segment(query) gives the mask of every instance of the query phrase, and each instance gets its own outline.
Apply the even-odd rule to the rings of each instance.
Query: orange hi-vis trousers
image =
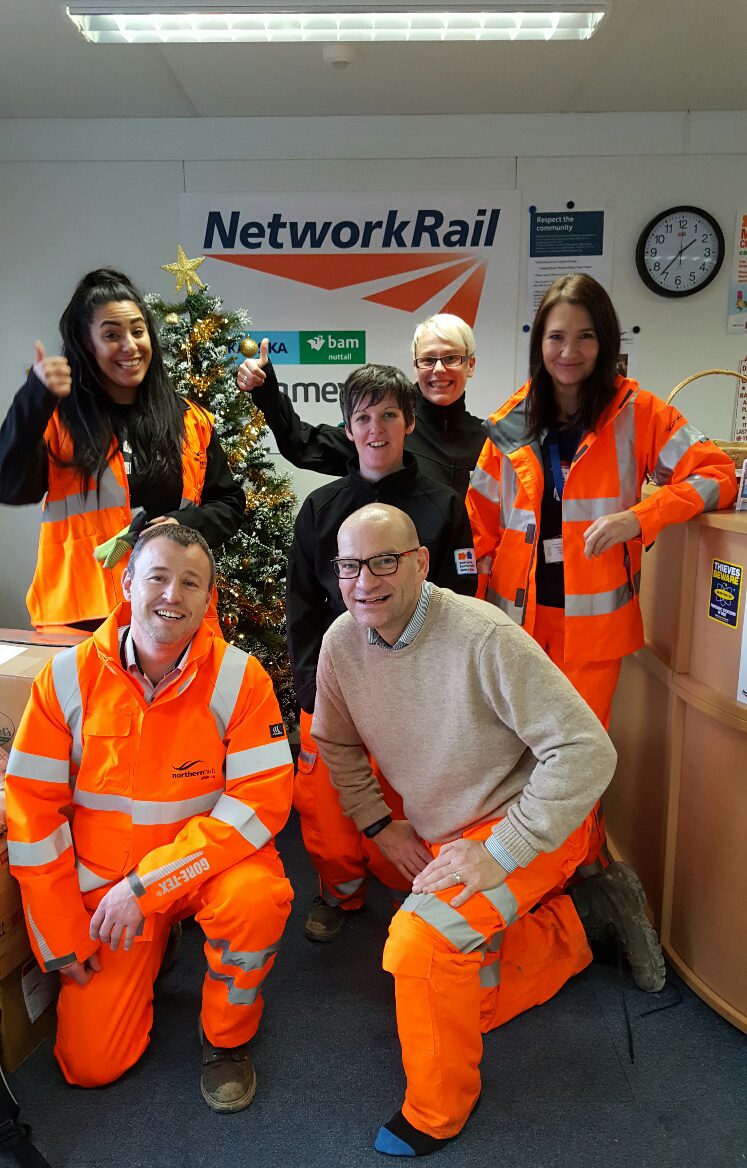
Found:
[[[585,933],[570,896],[556,890],[566,883],[589,850],[590,822],[588,818],[555,852],[540,854],[528,867],[511,872],[501,886],[475,894],[458,910],[449,904],[459,890],[453,887],[435,894],[410,895],[393,919],[383,954],[383,968],[394,975],[398,1029],[407,1084],[403,1114],[414,1127],[440,1139],[459,1133],[480,1096],[481,1035],[553,996],[569,978],[584,969],[593,960]],[[493,822],[467,832],[463,838],[482,840],[490,834]]]
[[[621,669],[621,659],[572,663],[565,660],[565,611],[559,608],[537,605],[533,637],[554,663],[563,673],[597,716],[605,729],[609,729],[612,702]],[[606,837],[603,807],[600,800],[593,810],[594,819],[588,855],[579,867],[579,875],[583,877],[591,876],[607,867],[609,860],[606,847]]]
[[[366,880],[369,871],[386,886],[406,896],[409,888],[407,877],[381,853],[373,839],[369,840],[342,811],[338,795],[311,733],[311,715],[301,710],[300,723],[300,752],[294,787],[294,805],[299,813],[304,844],[320,880],[320,892],[324,902],[350,910],[359,908],[364,904]],[[371,764],[393,818],[404,819],[401,799],[381,774],[374,759]]]
[[[102,968],[83,987],[63,975],[58,1007],[58,1028],[55,1055],[68,1082],[85,1087],[101,1086],[116,1079],[137,1062],[148,1045],[153,1016],[153,986],[159,971],[171,923],[193,913],[204,932],[207,967],[202,994],[202,1025],[206,1038],[217,1047],[235,1047],[250,1040],[257,1032],[263,1008],[261,986],[275,959],[293,895],[273,843],[269,843],[252,856],[233,865],[169,905],[169,912],[146,917],[143,933],[128,952],[103,945],[97,950]],[[99,891],[84,896],[86,907],[92,912],[103,894]]]

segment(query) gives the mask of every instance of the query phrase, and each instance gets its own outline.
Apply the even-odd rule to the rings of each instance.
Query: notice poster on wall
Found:
[[[606,289],[610,289],[612,262],[612,237],[609,213],[603,210],[585,211],[567,209],[562,211],[531,211],[526,306],[527,323],[531,323],[547,288],[557,277],[567,274],[587,273],[600,282]]]
[[[744,333],[747,329],[747,209],[738,210],[735,231],[727,317],[727,333]]]
[[[740,361],[736,371],[743,376],[736,378],[736,392],[735,409],[732,430],[732,441],[737,442],[743,441],[747,443],[747,380],[741,379],[747,376],[747,356]]]
[[[477,335],[477,369],[468,389],[468,410],[484,417],[513,389],[520,201],[518,191],[473,194],[347,193],[228,195],[187,194],[181,197],[181,240],[188,254],[207,256],[199,274],[229,308],[243,307],[252,319],[251,335],[258,341],[269,336],[271,357],[283,390],[292,398],[300,414],[313,422],[340,422],[339,390],[351,368],[369,362],[395,365],[413,375],[410,347],[415,326],[434,313],[449,311],[469,321]]]

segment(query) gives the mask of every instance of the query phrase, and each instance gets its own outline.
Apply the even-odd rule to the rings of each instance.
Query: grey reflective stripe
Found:
[[[485,946],[485,939],[483,935],[475,931],[458,911],[432,894],[411,894],[403,904],[401,911],[413,913],[441,934],[458,950],[464,953],[470,953]]]
[[[336,891],[340,893],[343,896],[350,896],[359,890],[364,883],[366,877],[363,877],[341,883],[335,886]]]
[[[365,884],[365,876],[336,886],[322,881],[322,898],[326,904],[332,907],[337,907],[345,900],[357,892]]]
[[[253,809],[241,801],[225,794],[218,799],[212,812],[212,817],[235,828],[245,840],[259,849],[272,838],[272,834],[261,821]]]
[[[702,432],[689,423],[687,423],[668,439],[660,451],[652,476],[654,482],[658,485],[665,485],[669,483],[678,464],[683,457],[693,446],[706,440]]]
[[[486,593],[486,600],[498,607],[516,623],[523,624],[523,605],[517,605],[511,602],[489,587]]]
[[[506,927],[516,919],[518,907],[518,900],[505,882],[495,888],[482,890],[482,894],[496,909],[500,914]]]
[[[222,788],[210,791],[201,796],[186,800],[176,801],[152,801],[132,800],[125,796],[103,794],[81,790],[78,786],[73,795],[73,804],[91,810],[122,813],[129,816],[133,824],[143,826],[166,825],[175,824],[196,815],[208,813],[213,809],[221,794]]]
[[[82,701],[79,682],[76,648],[72,647],[58,654],[52,659],[52,677],[56,696],[72,738],[71,753],[71,760],[79,767],[82,757]]]
[[[539,454],[536,444],[528,442],[526,434],[526,399],[523,399],[505,416],[499,422],[493,422],[489,419],[485,422],[483,427],[489,438],[501,453],[509,454],[522,447],[529,445]]]
[[[69,760],[60,760],[29,753],[19,750],[14,746],[11,751],[7,765],[7,777],[11,776],[45,782],[67,785],[69,777]]]
[[[146,894],[146,889],[139,877],[136,871],[131,871],[126,878],[134,894],[138,899]]]
[[[535,523],[534,511],[514,508],[507,517],[504,524],[505,529],[518,531],[528,533],[532,528],[532,537]]]
[[[153,884],[165,878],[175,871],[203,857],[204,853],[200,851],[172,861],[151,872],[139,877],[135,871],[129,874],[128,879],[131,887],[135,893],[135,882],[139,879],[142,892],[136,892],[138,896],[144,895],[146,889]]]
[[[39,950],[46,967],[47,962],[54,960],[54,954],[34,920],[32,915],[30,909],[26,909],[26,914],[29,926],[35,938]]]
[[[478,466],[474,470],[470,480],[470,488],[474,490],[489,501],[493,503],[498,503],[500,496],[500,485],[497,479],[482,468]]]
[[[50,973],[63,968],[65,966],[77,960],[76,954],[73,952],[62,957],[45,961],[45,971]]]
[[[214,718],[220,737],[224,738],[235,708],[246,668],[247,654],[233,646],[227,646],[213,689],[209,704],[209,708]]]
[[[11,867],[32,867],[41,866],[54,861],[64,854],[67,849],[72,847],[72,838],[69,824],[65,822],[46,837],[38,841],[32,842],[8,841],[8,854]]]
[[[242,989],[236,986],[235,980],[231,975],[214,971],[212,968],[208,967],[207,972],[207,976],[213,980],[219,981],[225,983],[228,987],[228,1002],[234,1005],[252,1005],[255,1001],[261,990],[261,986],[252,987],[248,989]]]
[[[513,465],[508,458],[503,458],[501,466],[501,523],[505,527],[515,504],[518,486],[517,477]]]
[[[86,867],[80,860],[76,860],[76,867],[80,891],[84,893],[103,887],[112,882],[111,877],[104,877],[97,874]]]
[[[501,976],[500,975],[500,960],[497,960],[488,965],[484,964],[480,967],[479,980],[482,988],[492,988],[500,985]]]
[[[189,506],[194,506],[194,501],[188,498],[182,497],[180,501],[179,508],[180,510],[185,508]]]
[[[486,948],[488,952],[495,953],[501,949],[505,938],[505,930],[499,930],[488,940]]]
[[[310,766],[315,766],[318,756],[318,752],[311,752],[302,748],[299,753],[299,760]]]
[[[719,501],[719,486],[716,480],[699,475],[692,475],[683,480],[695,489],[702,499],[705,511],[717,510]]]
[[[271,743],[231,753],[227,752],[225,763],[225,773],[227,782],[259,773],[286,764],[292,763],[292,757],[287,739],[281,739]]]
[[[74,516],[93,513],[115,507],[126,507],[128,503],[127,489],[118,483],[111,465],[108,465],[102,474],[98,493],[95,487],[83,493],[76,491],[59,500],[46,500],[41,518],[43,523],[60,522]]]
[[[616,513],[623,509],[620,497],[609,497],[589,499],[582,498],[578,499],[567,499],[564,494],[562,505],[562,517],[564,522],[592,522],[596,519]]]
[[[640,571],[633,577],[633,597],[628,583],[611,590],[588,594],[566,594],[565,603],[565,612],[567,617],[608,615],[625,607],[640,590]]]
[[[262,950],[256,951],[231,951],[228,940],[207,938],[209,945],[214,949],[220,951],[220,959],[223,964],[240,968],[245,972],[253,972],[262,969],[273,955],[277,953],[280,944],[279,940]]]
[[[626,405],[615,417],[613,424],[618,467],[620,503],[618,510],[626,510],[640,502],[640,480],[636,452],[635,413],[633,406],[637,394],[633,394],[626,401]]]

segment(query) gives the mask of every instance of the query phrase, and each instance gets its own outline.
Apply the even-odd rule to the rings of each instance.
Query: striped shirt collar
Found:
[[[413,643],[425,623],[432,590],[432,582],[424,581],[421,587],[420,597],[411,617],[400,636],[394,644],[390,644],[380,636],[376,629],[368,627],[368,644],[390,650],[397,650],[408,646]]]
[[[131,631],[131,627],[127,626],[121,631],[120,656],[123,667],[139,684],[146,700],[149,703],[183,672],[188,660],[192,642],[188,643],[172,669],[158,683],[154,684],[143,671]]]

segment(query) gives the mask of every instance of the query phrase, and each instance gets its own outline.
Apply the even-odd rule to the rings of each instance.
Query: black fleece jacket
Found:
[[[447,406],[432,405],[418,390],[415,412],[416,420],[415,430],[405,438],[405,449],[416,456],[420,470],[430,478],[454,489],[463,499],[486,437],[480,419],[467,412],[464,395],[457,401]],[[265,366],[266,379],[263,385],[252,391],[254,402],[262,411],[282,455],[295,466],[331,475],[345,475],[349,460],[356,450],[342,428],[324,423],[312,425],[303,421],[295,411],[289,397],[280,391],[272,362]]]
[[[324,633],[345,608],[331,561],[337,553],[337,532],[343,520],[365,504],[375,502],[391,504],[406,512],[415,524],[421,544],[428,548],[430,555],[429,580],[465,595],[475,595],[477,574],[460,575],[457,571],[455,551],[472,547],[472,535],[464,502],[456,492],[422,474],[412,454],[405,452],[405,467],[373,483],[360,476],[357,457],[349,461],[347,475],[312,492],[306,499],[297,516],[287,575],[286,614],[289,651],[298,701],[304,710],[313,713],[316,690],[316,667]]]

